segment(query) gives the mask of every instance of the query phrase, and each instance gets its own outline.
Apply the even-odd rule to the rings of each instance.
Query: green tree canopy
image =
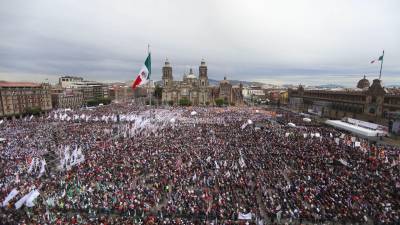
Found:
[[[190,106],[191,104],[191,103],[187,98],[183,98],[179,100],[179,105],[184,106]]]

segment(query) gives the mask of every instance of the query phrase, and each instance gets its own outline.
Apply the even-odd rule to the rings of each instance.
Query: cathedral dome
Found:
[[[197,78],[196,77],[194,73],[193,72],[192,68],[190,68],[190,71],[188,75],[186,75],[186,78],[193,79]]]
[[[357,85],[357,88],[363,89],[365,88],[369,88],[370,84],[369,80],[365,78],[367,77],[364,75],[364,78],[360,80],[359,81]]]
[[[230,83],[229,80],[227,80],[226,76],[224,76],[224,80],[220,81],[221,84],[229,84]]]
[[[170,63],[168,59],[169,58],[166,58],[165,63],[165,67],[171,67]]]
[[[201,62],[201,66],[206,66],[206,63],[204,59],[202,59]]]

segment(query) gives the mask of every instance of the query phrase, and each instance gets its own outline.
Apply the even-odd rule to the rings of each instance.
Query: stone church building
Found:
[[[172,104],[177,105],[181,99],[188,99],[192,105],[214,105],[216,99],[220,98],[226,100],[224,101],[231,105],[243,105],[242,85],[240,83],[239,87],[233,87],[226,78],[220,82],[219,86],[209,86],[207,63],[203,60],[201,61],[198,72],[198,78],[194,73],[192,68],[190,69],[189,74],[184,74],[182,81],[177,81],[173,79],[173,71],[171,65],[167,58],[162,69],[162,87],[163,85],[162,100],[163,104]]]

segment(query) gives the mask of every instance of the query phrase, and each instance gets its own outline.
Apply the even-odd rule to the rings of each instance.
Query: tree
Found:
[[[219,98],[215,100],[215,104],[219,107],[220,107],[225,104],[223,103],[225,102],[224,99]]]
[[[36,115],[34,116],[40,115],[42,111],[40,107],[34,107],[30,108],[31,107],[25,109],[25,114],[28,115]]]
[[[179,100],[179,105],[184,106],[190,106],[191,104],[191,103],[187,98],[183,98]]]
[[[111,103],[111,99],[109,98],[96,98],[88,100],[87,105],[87,106],[91,107],[92,106],[98,106],[100,104],[106,105]]]
[[[224,99],[224,100],[223,104],[227,106],[228,104],[229,106],[229,103],[227,99]]]

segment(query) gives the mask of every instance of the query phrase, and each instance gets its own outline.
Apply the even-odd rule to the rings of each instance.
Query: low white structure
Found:
[[[367,137],[387,136],[388,132],[384,130],[372,129],[370,129],[352,124],[348,123],[338,120],[328,120],[324,122],[327,124],[333,126],[336,128],[342,129],[353,133],[356,134],[361,135]]]

